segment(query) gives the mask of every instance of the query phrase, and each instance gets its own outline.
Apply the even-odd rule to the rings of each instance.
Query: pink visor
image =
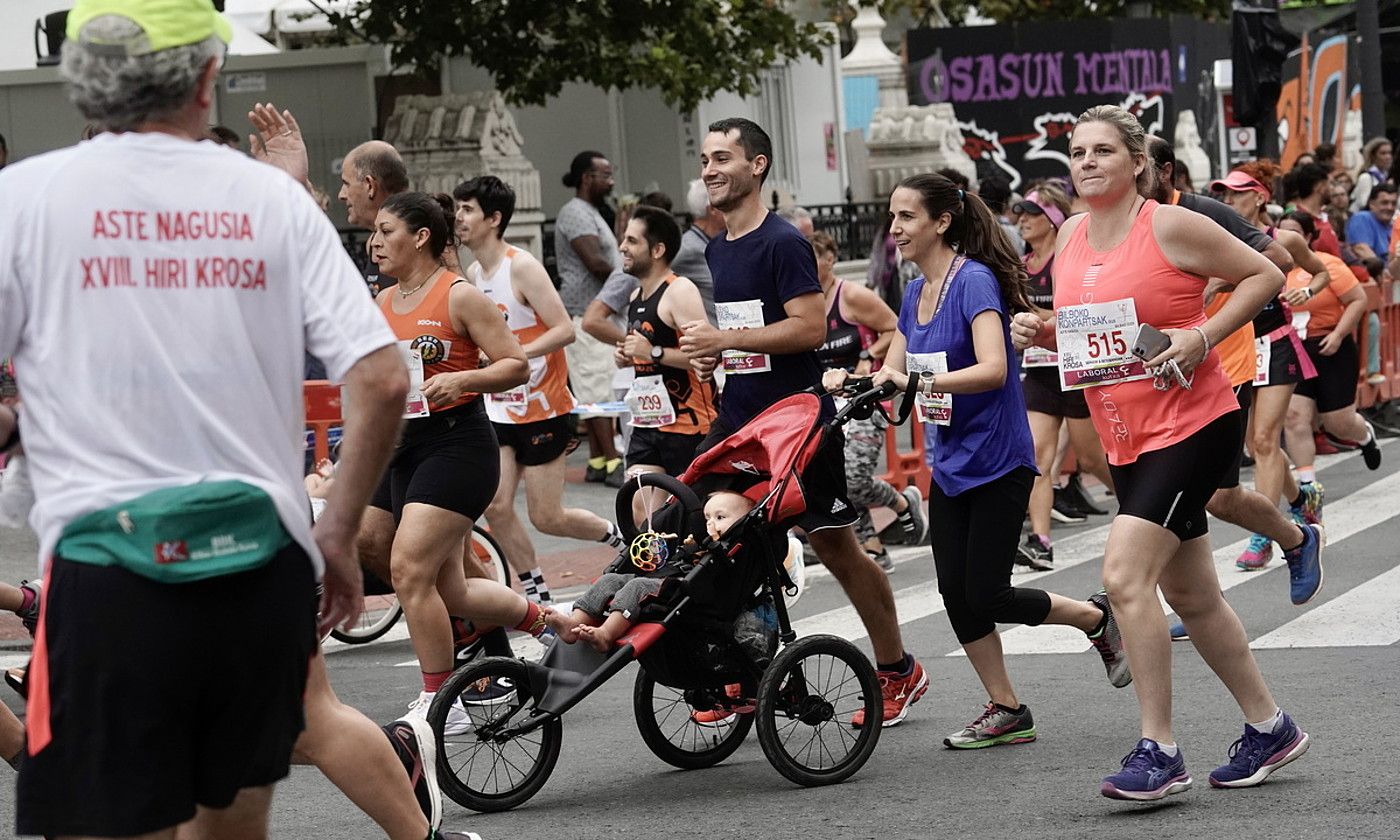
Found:
[[[1224,189],[1237,192],[1252,191],[1258,192],[1267,199],[1271,197],[1272,191],[1253,177],[1242,171],[1236,169],[1223,178],[1212,181],[1209,185],[1210,190],[1220,190]]]
[[[1012,212],[1018,214],[1045,215],[1057,231],[1062,226],[1066,219],[1065,214],[1050,201],[1042,199],[1037,190],[1033,190],[1025,196],[1023,200],[1013,205]]]

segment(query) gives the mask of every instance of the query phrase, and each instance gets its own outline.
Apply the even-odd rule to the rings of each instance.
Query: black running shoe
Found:
[[[1053,552],[1050,546],[1046,545],[1037,534],[1030,534],[1024,543],[1018,547],[1018,553],[1015,559],[1016,565],[1026,566],[1033,570],[1040,571],[1053,570]]]
[[[1084,523],[1087,519],[1087,515],[1071,502],[1067,496],[1064,488],[1055,488],[1051,516],[1055,521],[1065,524]]]
[[[1378,446],[1375,430],[1370,422],[1362,420],[1366,423],[1369,439],[1360,445],[1364,463],[1368,469],[1373,471],[1378,469],[1381,463],[1381,453]]]
[[[1097,506],[1093,502],[1087,491],[1083,488],[1079,474],[1075,473],[1071,477],[1064,488],[1067,499],[1079,512],[1090,515],[1099,516],[1107,515],[1108,511]]]
[[[434,830],[440,826],[442,817],[441,795],[437,780],[435,739],[432,729],[424,718],[411,715],[382,727],[411,782],[417,802]]]

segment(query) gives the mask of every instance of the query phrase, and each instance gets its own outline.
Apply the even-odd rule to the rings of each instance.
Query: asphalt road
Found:
[[[797,788],[773,771],[753,737],[727,762],[706,771],[677,771],[653,756],[638,736],[630,708],[634,668],[627,669],[566,715],[560,762],[540,794],[514,812],[480,816],[448,802],[445,828],[470,828],[490,840],[505,838],[854,838],[1303,837],[1394,838],[1400,834],[1400,797],[1395,788],[1400,696],[1400,446],[1387,442],[1382,470],[1368,473],[1357,456],[1326,459],[1320,477],[1328,489],[1327,585],[1317,600],[1301,609],[1288,603],[1286,572],[1277,558],[1267,571],[1245,574],[1232,569],[1244,533],[1213,520],[1212,535],[1227,596],[1244,620],[1256,657],[1280,702],[1313,737],[1311,752],[1257,789],[1224,791],[1208,788],[1205,774],[1222,762],[1242,723],[1237,709],[1188,643],[1173,644],[1177,734],[1196,788],[1158,805],[1128,805],[1099,797],[1097,781],[1112,771],[1137,738],[1136,704],[1131,690],[1113,690],[1082,637],[1041,628],[1003,628],[1012,678],[1036,716],[1038,742],[965,753],[944,750],[941,739],[974,717],[986,699],[942,614],[928,548],[899,548],[893,582],[908,649],[924,663],[932,688],[901,726],[885,730],[872,760],[850,782],[830,788]],[[341,697],[380,723],[393,719],[418,692],[418,676],[406,640],[327,649],[332,680]],[[277,792],[272,836],[375,837],[378,830],[313,768],[296,768]],[[1064,594],[1086,596],[1096,588],[1107,519],[1057,531],[1057,569],[1017,580]],[[836,632],[869,647],[837,585],[818,571],[793,613],[800,633]],[[0,538],[1,572],[12,578],[30,562],[15,560],[24,543]],[[0,825],[10,825],[14,788],[0,786]],[[20,709],[15,697],[0,687],[10,708]],[[0,653],[6,663],[21,655]]]

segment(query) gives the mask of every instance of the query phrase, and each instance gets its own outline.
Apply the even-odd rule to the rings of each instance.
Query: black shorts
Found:
[[[18,834],[26,835],[129,836],[174,826],[194,816],[196,806],[226,808],[240,789],[270,785],[287,776],[293,745],[304,727],[303,704],[309,660],[316,650],[314,576],[311,560],[294,542],[265,565],[247,572],[185,584],[160,584],[118,567],[101,567],[55,558],[45,587],[44,626],[52,740],[41,752],[24,760],[17,786]],[[31,685],[31,738],[38,714]]]
[[[1109,465],[1119,503],[1118,515],[1129,515],[1163,526],[1184,542],[1207,534],[1206,504],[1218,488],[1241,446],[1239,412],[1229,412],[1213,421],[1189,437],[1165,448],[1141,454],[1134,462],[1120,466]]]
[[[1089,413],[1083,390],[1062,391],[1060,386],[1058,369],[1051,367],[1027,369],[1022,384],[1022,388],[1027,411],[1045,414],[1050,416],[1074,419],[1089,419]]]
[[[690,464],[697,452],[697,448],[704,439],[704,434],[685,434],[669,433],[658,429],[633,427],[626,455],[626,463],[629,468],[635,465],[645,465],[658,466],[666,473],[673,476],[680,476]]]
[[[397,524],[407,503],[421,503],[458,513],[474,521],[481,517],[494,496],[499,480],[500,469],[499,450],[492,427],[478,399],[464,406],[410,422],[386,472],[371,500],[372,506],[392,513]]]
[[[1219,489],[1230,489],[1239,486],[1244,451],[1243,443],[1247,434],[1249,412],[1252,405],[1253,386],[1251,382],[1246,382],[1236,386],[1234,390],[1240,410],[1239,415],[1239,444],[1236,455],[1217,488]]]
[[[844,436],[839,429],[830,433],[800,478],[807,510],[796,524],[808,533],[824,529],[854,526],[858,518],[856,507],[848,500],[844,455]],[[695,451],[696,455],[705,452],[734,432],[717,419]]]
[[[1339,345],[1337,352],[1330,356],[1322,355],[1319,349],[1323,336],[1304,339],[1304,347],[1317,369],[1317,376],[1298,385],[1294,394],[1315,400],[1318,412],[1325,413],[1344,409],[1355,404],[1358,381],[1359,353],[1355,339],[1349,335]]]
[[[1285,336],[1270,342],[1270,360],[1267,383],[1255,387],[1266,387],[1299,383],[1304,381],[1304,373],[1291,337]]]
[[[492,423],[501,448],[509,447],[513,450],[516,462],[522,466],[536,466],[549,463],[563,455],[575,432],[576,422],[574,415],[562,415],[558,417],[529,423],[515,424]]]

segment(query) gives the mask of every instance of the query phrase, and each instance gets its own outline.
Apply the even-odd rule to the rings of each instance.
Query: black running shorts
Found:
[[[831,431],[800,478],[806,503],[806,511],[796,524],[808,533],[824,529],[854,526],[858,516],[856,509],[848,499],[844,455],[844,434],[839,430]],[[734,432],[717,419],[695,451],[696,455],[705,452]]]
[[[1295,390],[1295,394],[1315,401],[1319,412],[1324,413],[1345,409],[1355,404],[1359,369],[1359,352],[1355,339],[1349,335],[1343,339],[1334,355],[1328,356],[1322,355],[1319,348],[1323,337],[1310,337],[1304,341],[1304,347],[1317,369],[1318,375],[1312,379],[1299,383]]]
[[[704,434],[678,434],[650,428],[632,428],[626,455],[626,463],[629,468],[635,465],[646,465],[660,467],[667,475],[680,476],[690,464],[697,452],[697,447],[704,439]]]
[[[1141,454],[1134,462],[1121,466],[1109,465],[1119,503],[1118,515],[1134,516],[1164,527],[1183,541],[1207,535],[1206,504],[1221,484],[1241,445],[1239,412],[1232,411],[1216,419],[1186,439],[1165,448]]]
[[[1236,448],[1237,452],[1219,485],[1219,489],[1231,489],[1240,485],[1240,473],[1244,454],[1243,443],[1248,432],[1248,422],[1249,412],[1252,405],[1253,386],[1251,382],[1245,382],[1234,388],[1240,410],[1238,414],[1239,436],[1239,444]]]
[[[1270,342],[1270,359],[1267,383],[1256,387],[1267,387],[1300,383],[1304,381],[1304,373],[1291,337],[1286,336]]]
[[[536,466],[550,463],[564,454],[574,434],[576,423],[575,415],[562,415],[551,419],[519,424],[493,423],[500,448],[510,447],[513,451],[515,460],[521,466]]]
[[[499,481],[500,457],[495,435],[479,399],[458,408],[410,422],[389,466],[371,501],[372,506],[392,513],[397,524],[404,506],[411,503],[422,503],[458,513],[473,521],[481,517],[494,496]]]
[[[247,572],[185,584],[160,584],[126,570],[53,559],[43,607],[52,741],[35,756],[25,758],[17,785],[18,834],[25,835],[129,836],[176,826],[194,816],[196,806],[227,808],[241,788],[268,786],[287,776],[293,745],[304,727],[303,702],[309,661],[316,648],[314,575],[311,561],[299,545],[292,543],[264,566]],[[38,713],[31,683],[31,734]]]
[[[1040,413],[1055,417],[1074,419],[1088,419],[1090,415],[1083,390],[1064,391],[1060,388],[1058,369],[1047,367],[1028,368],[1021,383],[1027,411]]]

